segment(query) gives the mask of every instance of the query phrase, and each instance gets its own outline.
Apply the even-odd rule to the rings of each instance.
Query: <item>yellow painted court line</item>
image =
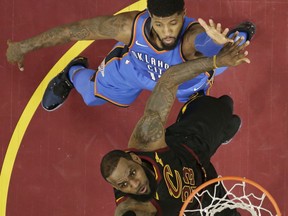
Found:
[[[72,46],[60,59],[53,67],[48,73],[37,88],[30,99],[23,112],[16,126],[9,143],[2,167],[0,178],[0,216],[6,216],[7,195],[8,196],[9,185],[14,164],[21,142],[29,124],[32,118],[42,99],[45,90],[47,85],[53,77],[54,77],[74,58],[84,51],[88,46],[94,42],[92,39],[88,41],[79,41]],[[136,10],[144,10],[146,7],[146,0],[141,0],[116,13],[119,13]]]

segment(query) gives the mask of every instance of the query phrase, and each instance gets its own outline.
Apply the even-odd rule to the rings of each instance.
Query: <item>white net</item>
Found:
[[[205,185],[199,187],[189,196],[187,200],[184,204],[181,211],[180,215],[189,216],[187,215],[211,216],[221,212],[226,209],[236,209],[241,215],[264,216],[276,216],[274,215],[280,216],[281,214],[277,205],[277,204],[271,195],[266,190],[256,183],[250,180],[244,178],[238,177],[220,177],[220,178],[208,181]],[[222,186],[223,186],[227,193],[221,198],[217,197],[218,192]],[[205,203],[205,204],[202,203],[202,199],[204,196],[207,201],[207,196],[211,198],[209,200],[211,200],[209,204]],[[189,203],[192,203],[193,200],[193,206],[198,206],[196,209],[189,209]],[[207,186],[213,184],[214,190],[208,191]]]

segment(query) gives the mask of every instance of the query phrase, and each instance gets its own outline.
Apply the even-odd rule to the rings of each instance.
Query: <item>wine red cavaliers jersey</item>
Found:
[[[181,110],[175,123],[166,129],[165,138],[167,147],[151,152],[141,152],[134,149],[127,150],[133,152],[139,156],[144,164],[149,164],[149,169],[154,172],[157,183],[156,191],[153,198],[149,201],[156,207],[158,215],[169,216],[178,216],[183,203],[194,189],[208,180],[217,177],[217,173],[210,161],[211,158],[226,137],[230,127],[233,119],[232,110],[231,106],[221,99],[199,95],[187,102]],[[128,195],[115,190],[116,203],[123,202]],[[219,213],[219,216],[228,215],[239,215],[235,210],[228,210]],[[210,203],[210,196],[203,196],[201,201],[204,206]],[[217,198],[225,195],[225,191],[222,187],[216,194]],[[214,194],[214,187],[212,186],[207,189]],[[197,207],[191,202],[191,207]],[[239,123],[235,123],[238,128]]]

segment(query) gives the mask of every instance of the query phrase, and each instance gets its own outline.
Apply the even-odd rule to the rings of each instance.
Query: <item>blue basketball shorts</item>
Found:
[[[121,59],[117,58],[113,59],[107,63],[102,62],[97,71],[89,69],[82,69],[77,72],[73,78],[73,83],[77,91],[81,94],[84,101],[88,106],[94,106],[101,105],[107,102],[107,101],[119,106],[124,107],[130,106],[143,90],[147,90],[152,91],[157,83],[137,71],[127,56],[122,57]],[[180,85],[177,92],[177,97],[179,101],[184,103],[188,101],[191,95],[201,90],[208,94],[209,94],[209,90],[213,83],[215,72],[211,71],[199,75],[193,79],[186,82]],[[215,71],[221,70],[221,68],[217,68]]]

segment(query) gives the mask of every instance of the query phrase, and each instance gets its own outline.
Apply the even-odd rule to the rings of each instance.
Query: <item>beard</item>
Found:
[[[173,50],[177,45],[180,39],[180,34],[183,26],[182,26],[180,31],[177,37],[176,38],[174,43],[169,45],[165,44],[158,34],[154,29],[152,26],[152,30],[157,37],[161,44],[163,50]]]
[[[153,198],[156,192],[157,188],[157,182],[155,178],[155,177],[150,169],[142,165],[142,166],[144,170],[146,175],[149,182],[150,192],[149,194],[138,195],[134,194],[126,194],[130,197],[137,201],[144,202],[149,200]]]

